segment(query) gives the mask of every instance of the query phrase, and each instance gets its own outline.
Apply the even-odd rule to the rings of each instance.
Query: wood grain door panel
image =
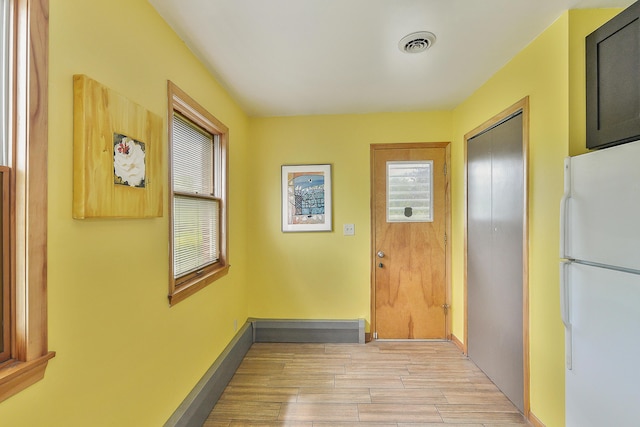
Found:
[[[378,339],[446,339],[446,311],[443,307],[446,302],[446,264],[445,235],[446,229],[445,166],[446,148],[394,148],[390,149],[372,150],[374,197],[373,215],[374,227],[373,276],[375,291],[375,324]],[[433,179],[432,184],[433,210],[433,222],[387,222],[387,161],[433,160]],[[376,255],[380,250],[385,255],[381,258]]]

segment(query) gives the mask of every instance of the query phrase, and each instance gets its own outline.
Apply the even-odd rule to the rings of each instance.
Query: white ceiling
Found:
[[[459,104],[568,9],[603,7],[628,7],[634,0],[148,0],[250,116],[265,116],[414,111],[450,109]],[[410,33],[424,30],[436,33],[437,40],[428,51],[417,54],[402,53],[398,47],[399,39]]]

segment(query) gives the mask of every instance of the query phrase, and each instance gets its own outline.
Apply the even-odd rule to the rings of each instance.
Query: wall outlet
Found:
[[[347,236],[351,236],[355,235],[355,224],[344,224],[343,227],[343,235]]]

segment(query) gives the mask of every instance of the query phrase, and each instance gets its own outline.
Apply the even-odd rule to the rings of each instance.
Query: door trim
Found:
[[[529,112],[529,97],[527,96],[488,120],[464,135],[464,270],[464,337],[463,350],[464,354],[468,354],[468,297],[467,293],[468,231],[468,141],[473,138],[497,126],[515,114],[522,112],[523,123],[522,128],[523,170],[523,191],[524,195],[523,218],[523,306],[523,347],[524,391],[523,395],[524,405],[524,415],[528,420],[530,413],[530,354],[529,331],[529,206],[529,129],[530,125]]]
[[[451,191],[450,187],[451,165],[451,142],[432,142],[430,143],[403,143],[381,144],[370,144],[370,224],[371,228],[370,237],[370,290],[371,294],[370,305],[370,332],[367,336],[367,342],[373,340],[376,329],[376,309],[375,304],[376,300],[375,277],[375,244],[376,240],[375,211],[376,201],[375,196],[374,173],[374,155],[377,150],[406,149],[445,148],[445,163],[447,172],[445,176],[445,231],[447,238],[445,249],[445,296],[446,304],[451,305],[451,209]],[[445,336],[447,340],[451,340],[451,316],[449,311],[445,321]]]

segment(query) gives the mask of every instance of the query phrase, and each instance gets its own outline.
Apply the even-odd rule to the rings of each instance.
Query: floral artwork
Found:
[[[114,171],[114,183],[116,184],[139,188],[145,188],[146,184],[145,149],[145,144],[122,134],[113,133]]]
[[[155,114],[118,93],[85,75],[75,74],[73,80],[73,219],[104,218],[157,218],[163,215],[162,155],[163,151],[163,118]]]
[[[282,167],[282,227],[283,231],[331,231],[332,227],[331,214],[331,165],[287,165]]]

